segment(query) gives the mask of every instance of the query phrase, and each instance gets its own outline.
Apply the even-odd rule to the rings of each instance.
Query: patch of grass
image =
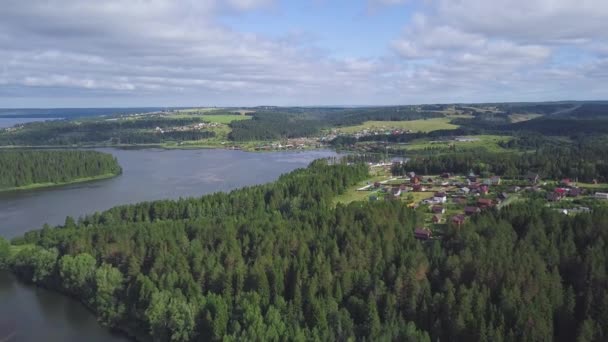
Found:
[[[369,199],[369,196],[378,195],[378,191],[375,189],[363,191],[356,190],[369,184],[373,184],[374,182],[386,180],[390,178],[384,175],[379,175],[360,182],[346,190],[343,194],[339,195],[334,198],[334,204],[340,203],[347,204],[354,201],[365,201]]]
[[[404,149],[410,151],[418,151],[427,149],[451,151],[451,146],[454,146],[458,151],[466,150],[485,149],[491,152],[502,152],[507,151],[498,143],[510,141],[514,137],[493,135],[477,135],[475,136],[467,136],[466,138],[478,139],[474,141],[458,141],[450,140],[432,141],[425,139],[416,140],[404,146]]]
[[[368,121],[360,125],[343,127],[344,128],[339,128],[339,131],[350,134],[366,130],[392,130],[396,129],[405,130],[410,130],[416,132],[428,132],[445,129],[457,129],[459,126],[450,123],[451,118],[434,118],[430,119],[426,119],[407,121]]]
[[[251,119],[252,117],[251,116],[234,114],[236,115],[203,115],[201,116],[205,121],[210,122],[225,124],[228,124],[234,121],[238,121]]]
[[[597,183],[599,184],[589,183],[577,182],[576,185],[582,188],[592,189],[599,190],[604,189],[608,189],[608,184],[604,183]]]

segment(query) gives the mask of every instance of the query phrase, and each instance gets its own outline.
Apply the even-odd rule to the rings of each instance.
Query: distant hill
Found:
[[[154,112],[181,109],[178,107],[137,107],[135,108],[38,108],[0,109],[0,118],[66,118],[87,117],[105,115],[130,114]]]

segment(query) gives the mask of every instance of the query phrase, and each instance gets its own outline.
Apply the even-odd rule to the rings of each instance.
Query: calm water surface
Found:
[[[11,238],[21,235],[29,230],[40,228],[45,222],[53,225],[62,224],[67,216],[77,217],[89,213],[105,210],[117,205],[169,198],[190,197],[273,181],[280,175],[300,167],[306,167],[312,160],[337,155],[330,151],[285,152],[269,153],[250,153],[239,151],[217,150],[131,150],[101,149],[116,156],[123,169],[123,175],[112,179],[51,189],[0,194],[0,236]],[[97,324],[94,317],[80,304],[64,296],[18,282],[10,275],[0,273],[0,341],[9,336],[14,336],[8,341],[123,341],[124,337],[114,336]]]

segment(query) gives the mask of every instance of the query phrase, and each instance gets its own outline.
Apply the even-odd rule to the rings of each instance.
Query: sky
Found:
[[[0,12],[0,108],[187,106],[255,106],[376,105],[574,100],[608,100],[608,0],[180,0],[3,0]]]

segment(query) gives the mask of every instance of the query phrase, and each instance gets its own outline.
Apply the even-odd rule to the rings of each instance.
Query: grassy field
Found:
[[[507,151],[503,148],[498,143],[513,140],[513,137],[493,135],[477,135],[475,136],[467,136],[467,138],[474,138],[479,140],[473,141],[432,141],[425,139],[416,140],[404,146],[404,149],[410,151],[418,151],[426,149],[447,149],[453,144],[458,150],[471,150],[483,148],[489,151],[496,152]]]
[[[384,181],[388,179],[388,177],[384,175],[379,175],[366,180],[362,181],[351,187],[344,193],[335,197],[334,203],[340,203],[347,204],[354,201],[368,200],[369,196],[374,195],[378,192],[374,190],[368,191],[357,191],[357,189],[361,188],[369,184],[372,184],[377,181]]]
[[[228,124],[234,121],[247,120],[252,118],[251,116],[234,114],[236,115],[203,115],[201,116],[205,121],[210,122],[225,124]]]
[[[81,183],[99,180],[111,178],[117,176],[117,174],[108,173],[110,174],[105,174],[93,177],[79,178],[68,182],[54,183],[37,183],[19,187],[4,188],[0,188],[0,192],[20,191],[25,190],[29,190],[67,185],[72,184]]]
[[[401,129],[403,130],[408,129],[417,132],[427,132],[444,129],[457,129],[459,126],[449,123],[450,118],[432,118],[434,119],[405,121],[368,121],[360,125],[343,127],[338,130],[345,133],[355,133],[364,130],[380,130]]]

